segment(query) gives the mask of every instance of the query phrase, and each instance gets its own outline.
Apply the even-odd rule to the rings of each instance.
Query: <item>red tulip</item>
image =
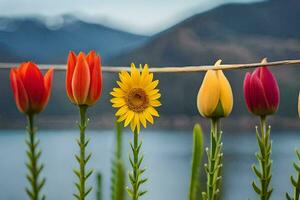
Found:
[[[48,103],[49,98],[51,93],[53,74],[53,68],[50,68],[47,73],[43,76],[37,65],[31,62],[26,62],[21,64],[18,68],[11,69],[10,76],[11,85],[16,103],[17,106],[20,112],[28,114],[35,114],[41,112],[45,108]]]
[[[247,106],[249,111],[256,115],[261,116],[271,115],[277,111],[279,104],[280,97],[279,92],[279,88],[275,77],[267,67],[259,67],[251,74],[247,73],[244,80],[244,95]]]
[[[68,59],[66,77],[66,88],[68,96],[71,102],[78,105],[92,105],[96,103],[99,99],[101,95],[102,87],[102,77],[100,55],[96,55],[95,51],[90,51],[88,55],[85,55],[82,51],[77,55],[72,51],[70,51]]]

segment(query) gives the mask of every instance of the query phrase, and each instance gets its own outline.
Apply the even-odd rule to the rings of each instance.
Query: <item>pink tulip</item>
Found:
[[[280,97],[279,92],[279,88],[276,79],[270,70],[266,67],[260,67],[255,69],[253,73],[247,73],[244,80],[244,95],[247,106],[249,111],[256,115],[261,116],[271,115],[277,111],[279,105]]]

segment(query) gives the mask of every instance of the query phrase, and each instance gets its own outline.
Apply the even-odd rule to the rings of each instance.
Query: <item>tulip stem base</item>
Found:
[[[142,196],[147,193],[147,191],[141,189],[142,184],[144,184],[147,180],[147,178],[141,178],[144,173],[146,169],[140,167],[144,158],[143,154],[140,158],[140,152],[142,144],[142,142],[139,143],[138,138],[139,134],[136,129],[134,132],[134,139],[133,144],[131,141],[130,144],[131,148],[133,157],[129,156],[129,160],[132,168],[132,172],[129,173],[129,179],[131,184],[131,188],[127,188],[127,191],[129,195],[131,200],[137,200]]]
[[[259,163],[259,168],[255,165],[252,166],[253,171],[259,180],[260,184],[259,187],[253,180],[252,185],[254,190],[259,196],[260,200],[269,200],[273,190],[270,184],[272,176],[272,159],[271,161],[272,144],[270,138],[270,132],[271,128],[269,125],[267,128],[266,117],[262,116],[260,120],[260,129],[261,127],[260,133],[257,127],[256,128],[256,136],[259,148],[259,152],[255,153]]]
[[[80,115],[80,121],[78,124],[78,126],[80,130],[80,137],[77,141],[80,150],[79,155],[75,155],[75,157],[79,165],[79,169],[74,169],[74,172],[78,179],[78,182],[74,183],[77,189],[77,193],[73,194],[76,199],[79,200],[85,200],[86,196],[91,192],[92,188],[93,187],[90,187],[86,188],[86,182],[88,178],[92,175],[93,171],[94,170],[86,170],[86,166],[92,155],[90,152],[87,156],[86,153],[86,148],[90,140],[86,140],[85,133],[86,128],[88,123],[88,120],[86,114],[88,106],[82,105],[80,107],[79,105]]]
[[[222,148],[223,144],[222,143],[222,132],[220,131],[219,124],[219,119],[212,119],[211,122],[210,146],[210,148],[207,148],[206,151],[208,159],[208,163],[206,164],[205,165],[205,169],[207,176],[207,191],[202,193],[202,199],[205,200],[216,200],[218,199],[218,195],[220,192],[221,182],[222,156],[223,158]]]
[[[37,146],[38,148],[39,141],[36,137],[36,130],[34,126],[34,115],[32,114],[28,114],[27,117],[27,126],[28,138],[26,142],[28,149],[27,151],[28,161],[26,165],[28,169],[27,179],[29,182],[31,186],[30,188],[26,188],[27,195],[29,196],[29,199],[34,200],[45,200],[45,195],[40,195],[40,193],[46,181],[45,177],[40,180],[39,179],[42,170],[43,170],[44,166],[43,164],[39,164],[39,162],[38,161],[41,155],[41,150],[38,150]]]

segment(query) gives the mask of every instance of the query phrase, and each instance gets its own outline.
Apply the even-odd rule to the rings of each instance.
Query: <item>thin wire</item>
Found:
[[[262,65],[261,61],[257,63],[239,64],[219,64],[211,65],[195,66],[191,66],[169,67],[150,67],[150,71],[152,72],[161,73],[178,73],[199,72],[206,71],[210,69],[214,69],[231,70],[240,69],[253,68],[257,67],[262,66]],[[285,60],[270,62],[264,62],[263,65],[266,66],[272,66],[293,65],[300,64],[300,59],[295,59],[297,60]],[[102,69],[103,72],[112,73],[117,73],[121,71],[130,71],[130,67],[120,66],[103,66]],[[66,70],[66,65],[58,64],[41,64],[40,66],[39,64],[40,69],[46,70],[47,69],[51,67],[52,67],[56,70]],[[20,65],[17,63],[0,63],[0,69],[9,69],[15,66],[16,66]]]

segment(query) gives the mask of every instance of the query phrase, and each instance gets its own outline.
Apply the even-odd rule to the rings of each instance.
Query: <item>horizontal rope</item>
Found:
[[[208,71],[206,70],[213,69],[231,70],[238,69],[253,68],[257,67],[262,66],[262,62],[255,63],[241,64],[217,64],[221,62],[218,62],[214,65],[192,66],[170,67],[153,67],[153,69],[150,65],[150,70],[151,72],[162,73],[176,73],[195,72]],[[298,59],[296,60],[283,60],[279,61],[269,62],[264,61],[263,65],[270,66],[291,65],[300,64],[300,60]],[[120,66],[103,66],[102,68],[102,72],[115,73],[122,71],[130,71],[130,67]],[[50,67],[54,67],[55,70],[66,70],[66,65],[58,64],[42,64],[38,66],[44,70],[49,68]],[[11,68],[20,65],[17,63],[0,63],[0,69],[9,69]]]

